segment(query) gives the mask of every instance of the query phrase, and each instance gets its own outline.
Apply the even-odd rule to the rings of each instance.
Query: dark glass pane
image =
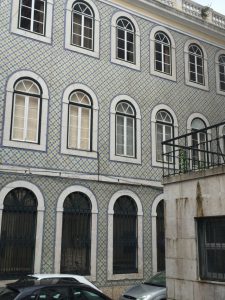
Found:
[[[170,56],[165,54],[164,55],[164,62],[168,64],[170,64]]]
[[[36,9],[40,11],[44,12],[44,1],[36,0],[35,3],[35,7],[34,5],[35,9]]]
[[[124,30],[118,29],[117,30],[117,34],[118,38],[124,39],[125,37],[125,35]]]
[[[190,70],[191,72],[195,72],[195,64],[190,63],[189,66],[190,66]]]
[[[34,22],[33,27],[33,31],[38,33],[43,34],[43,24],[38,22]]]
[[[202,75],[203,73],[203,68],[200,66],[198,66],[197,69],[198,74]]]
[[[74,33],[81,36],[81,26],[76,24],[73,24],[73,33]]]
[[[134,52],[134,45],[128,42],[127,45],[127,50],[130,52]]]
[[[29,19],[21,18],[20,23],[20,27],[24,29],[30,30],[31,22]]]
[[[134,43],[134,35],[133,34],[128,32],[127,35],[127,41],[132,42],[130,43]]]
[[[193,55],[189,55],[189,61],[194,64],[195,64],[195,56]]]
[[[155,62],[156,68],[156,70],[161,71],[162,71],[162,63],[157,61]]]
[[[22,7],[21,14],[22,17],[25,17],[31,19],[31,9],[26,7]]]
[[[221,82],[220,84],[220,88],[221,90],[225,91],[225,82]]]
[[[164,72],[168,74],[171,74],[171,66],[166,64],[164,66]]]
[[[90,49],[92,49],[92,40],[87,38],[84,38],[84,47]]]
[[[118,48],[124,49],[125,48],[125,44],[124,40],[118,39]]]
[[[44,20],[44,14],[41,12],[39,12],[35,10],[34,13],[34,20],[37,21],[42,22],[43,24]]]
[[[202,75],[198,75],[197,79],[198,77],[198,83],[203,84],[204,82],[204,77]]]
[[[162,52],[162,45],[159,43],[155,43],[155,48],[157,52]]]
[[[24,5],[30,7],[32,6],[32,0],[22,0],[22,5]]]
[[[81,46],[81,36],[74,34],[73,37],[73,44],[79,46]]]
[[[92,29],[86,28],[84,28],[84,37],[91,38],[92,38]]]
[[[127,54],[127,60],[130,62],[134,62],[134,54],[129,52]]]
[[[196,74],[192,72],[190,72],[190,81],[194,81],[195,83],[196,79]]]
[[[220,74],[220,81],[221,81],[225,82],[225,74]]]
[[[219,275],[217,274],[220,273],[224,274],[225,258],[225,250],[219,249],[213,250],[215,249],[210,250],[210,249],[206,251],[207,258],[207,262],[208,272],[213,273],[215,273],[215,275]],[[212,274],[211,276],[213,276]]]
[[[92,27],[93,20],[89,18],[84,18],[84,26],[89,28],[93,28]]]
[[[203,66],[203,62],[202,58],[197,57],[197,65],[199,66]]]
[[[123,59],[125,59],[125,54],[124,50],[118,49],[117,52],[118,58]]]
[[[156,54],[156,60],[161,62],[162,61],[162,57],[161,53],[157,52],[156,52],[155,56]]]
[[[82,18],[81,15],[79,15],[74,13],[73,16],[73,22],[77,24],[80,24],[80,26],[82,22]]]

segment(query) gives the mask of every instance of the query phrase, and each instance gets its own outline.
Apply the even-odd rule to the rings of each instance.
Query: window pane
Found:
[[[84,28],[84,36],[88,38],[91,38],[92,40],[92,29],[86,28]]]
[[[25,103],[25,96],[19,95],[15,95],[14,108],[13,122],[13,126],[12,139],[21,140],[23,140],[24,129],[24,125]]]
[[[42,22],[43,24],[44,20],[44,14],[41,12],[35,10],[34,13],[34,20],[37,21]]]
[[[117,50],[117,55],[119,59],[123,59],[124,61],[125,57],[125,51],[120,49]]]
[[[156,70],[161,71],[162,71],[162,63],[157,61],[156,62]]]
[[[129,52],[127,54],[127,60],[131,62],[134,62],[134,54]]]
[[[116,153],[120,155],[123,155],[124,153],[124,117],[122,116],[118,116],[117,114],[116,119]]]
[[[30,97],[29,100],[28,114],[27,129],[27,135],[26,140],[36,142],[37,140],[37,136],[38,130],[37,125],[38,127],[38,117],[39,119],[38,112],[39,98]]]
[[[127,118],[127,155],[130,156],[134,156],[134,119],[132,118]]]
[[[81,15],[75,14],[74,12],[73,17],[73,21],[76,25],[80,25],[80,27],[82,23],[82,19]]]
[[[118,39],[118,46],[120,49],[124,49],[125,47],[125,41],[121,39]]]
[[[81,36],[74,34],[73,37],[73,44],[79,46],[81,46]]]
[[[21,17],[20,22],[20,27],[27,30],[30,30],[31,25],[31,21],[32,20],[28,19]]]
[[[76,106],[72,105],[70,105],[69,108],[69,129],[68,140],[68,144],[69,148],[77,148],[77,144],[78,126],[78,109]]]
[[[90,29],[92,29],[93,25],[93,20],[90,18],[84,18],[84,26]]]
[[[86,150],[90,150],[90,136],[90,109],[86,108],[82,108],[81,117],[81,135],[80,148]]]
[[[35,3],[35,7],[34,5],[35,9],[36,9],[40,11],[44,12],[44,9],[45,5],[44,1],[42,1],[36,0]]]
[[[43,25],[43,24],[38,22],[34,22],[33,27],[34,25],[33,30],[33,31],[41,34],[43,33],[43,28],[44,30]]]
[[[90,49],[92,49],[92,39],[84,38],[84,47]]]
[[[133,43],[134,43],[134,34],[133,33],[129,33],[128,31],[127,36],[127,41]]]
[[[124,30],[118,29],[117,30],[117,34],[118,38],[125,39],[125,34]]]
[[[23,5],[26,6],[31,7],[32,3],[32,0],[22,0],[22,7]]]

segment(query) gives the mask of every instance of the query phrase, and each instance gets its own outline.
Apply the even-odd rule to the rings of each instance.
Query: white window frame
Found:
[[[196,40],[187,40],[184,47],[184,53],[185,71],[185,84],[189,86],[193,87],[207,91],[209,91],[209,87],[208,70],[208,58],[207,53],[205,50],[205,49],[202,44],[198,43],[200,42]],[[201,49],[203,56],[203,69],[204,73],[203,74],[204,80],[204,84],[197,83],[192,81],[190,81],[189,68],[189,47],[191,44],[195,44]]]
[[[141,164],[141,115],[139,107],[134,99],[127,95],[119,95],[112,100],[110,108],[110,160],[115,161],[128,163]],[[118,103],[123,101],[131,103],[131,104],[134,108],[136,113],[136,133],[135,131],[136,136],[134,140],[136,141],[136,146],[135,144],[134,150],[136,147],[136,155],[135,157],[123,156],[116,155],[116,108]]]
[[[61,138],[61,152],[62,154],[73,155],[91,158],[97,158],[98,156],[97,148],[98,142],[97,144],[98,138],[98,113],[99,109],[98,102],[97,98],[95,94],[88,86],[81,84],[76,83],[78,84],[73,84],[68,86],[65,90],[63,94],[62,105],[62,115]],[[81,90],[87,93],[91,97],[92,101],[92,132],[89,133],[92,135],[92,151],[82,150],[67,148],[67,143],[68,121],[69,113],[68,115],[69,105],[69,100],[70,94],[77,90]]]
[[[151,115],[151,127],[152,153],[152,166],[159,167],[163,168],[163,162],[161,162],[157,161],[156,148],[156,141],[157,137],[156,132],[156,127],[157,121],[156,117],[157,113],[161,110],[165,110],[166,111],[170,114],[173,119],[174,137],[177,137],[178,135],[178,123],[177,118],[173,110],[168,106],[164,104],[159,104],[153,108]],[[178,163],[176,158],[176,162],[175,163],[177,168]],[[179,141],[175,141],[175,144],[179,143],[177,142]],[[173,167],[173,164],[171,164],[171,167]]]
[[[141,202],[138,196],[133,192],[129,190],[122,190],[118,191],[111,197],[108,208],[108,267],[107,278],[108,280],[139,279],[143,279],[143,210]],[[137,208],[137,235],[138,245],[137,249],[138,253],[137,252],[138,262],[138,273],[122,274],[113,274],[113,224],[114,206],[115,202],[122,196],[128,196],[132,198],[136,202]]]
[[[73,6],[76,1],[72,0],[68,0],[66,5],[65,12],[65,49],[67,49],[73,51],[93,57],[98,58],[100,57],[100,16],[97,7],[93,1],[91,0],[87,0],[83,1],[85,2],[89,5],[92,10],[94,15],[93,22],[93,28],[94,32],[93,37],[93,48],[92,50],[74,45],[71,40],[72,34],[72,26]]]
[[[34,264],[34,273],[40,273],[41,271],[42,249],[43,238],[44,218],[45,207],[44,198],[41,192],[38,187],[31,183],[26,181],[15,181],[8,184],[4,187],[2,189],[0,192],[0,234],[1,232],[2,218],[4,206],[4,202],[5,198],[9,192],[16,188],[25,188],[33,192],[36,197],[37,201],[37,214],[36,235],[35,247]]]
[[[151,53],[150,58],[150,74],[153,75],[166,79],[170,80],[175,81],[177,80],[176,69],[176,46],[175,41],[171,33],[165,28],[161,26],[154,26],[150,33],[150,49]],[[170,54],[171,60],[171,74],[164,73],[159,71],[155,70],[155,34],[159,31],[166,34],[170,41],[170,45],[171,55]]]
[[[84,276],[91,281],[96,281],[96,275],[97,267],[96,269],[97,261],[97,240],[96,238],[97,226],[98,208],[96,199],[92,191],[85,187],[78,185],[74,185],[76,186],[71,186],[65,189],[61,194],[58,199],[56,211],[56,224],[55,247],[55,253],[54,270],[55,274],[60,273],[61,257],[61,248],[62,234],[63,214],[64,208],[63,210],[63,205],[65,200],[68,195],[75,192],[79,192],[83,193],[90,199],[91,203],[92,211],[91,210],[92,215],[91,222],[91,255],[90,259],[91,267],[90,276]]]
[[[29,71],[18,71],[10,76],[7,83],[6,88],[5,109],[5,113],[3,135],[3,146],[10,147],[20,148],[32,150],[42,151],[46,151],[47,135],[48,106],[49,98],[49,93],[48,88],[44,80],[37,74],[33,72]],[[11,125],[12,127],[11,121],[13,111],[14,91],[14,86],[16,82],[24,78],[30,78],[38,83],[42,90],[41,102],[42,102],[41,106],[40,121],[40,126],[38,126],[40,131],[39,143],[37,144],[33,142],[16,141],[11,139]]]
[[[225,96],[225,91],[222,91],[220,88],[220,81],[219,66],[220,65],[219,62],[219,58],[221,55],[225,55],[225,50],[221,50],[217,52],[215,58],[216,75],[216,86],[217,94]]]
[[[112,16],[111,27],[111,62],[121,66],[127,67],[136,70],[140,70],[141,66],[140,65],[140,32],[138,24],[134,18],[129,14],[125,12],[117,12]],[[134,27],[134,40],[135,42],[134,47],[135,45],[134,54],[134,63],[124,60],[118,59],[117,56],[117,20],[121,18],[125,18],[129,20],[132,24]]]
[[[54,0],[46,0],[45,15],[45,20],[44,24],[45,26],[44,35],[31,31],[29,31],[25,29],[19,27],[20,15],[20,1],[18,0],[12,0],[11,22],[11,27],[10,31],[13,33],[18,34],[18,35],[33,39],[46,43],[52,43],[52,37],[53,17],[53,10]]]

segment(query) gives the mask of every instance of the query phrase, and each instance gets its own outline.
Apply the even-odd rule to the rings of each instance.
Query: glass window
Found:
[[[72,22],[72,44],[77,46],[91,50],[93,50],[94,22],[94,17],[92,9],[84,2],[80,1],[75,3],[73,7]]]
[[[225,281],[225,272],[224,268],[225,262],[225,234],[224,236],[225,228],[225,216],[221,217],[211,217],[201,218],[197,219],[198,239],[199,260],[200,278],[212,281]]]
[[[164,156],[164,161],[172,163],[173,161],[173,148],[172,146],[164,145],[162,149],[162,145],[162,142],[166,140],[172,139],[174,135],[173,120],[171,116],[168,112],[164,110],[161,110],[157,113],[156,118],[156,159],[158,162],[162,162],[163,158],[162,157],[162,150],[163,150],[164,155],[165,153],[168,154]]]
[[[132,105],[127,102],[119,102],[116,108],[116,155],[124,156],[135,157],[135,124],[135,111]]]
[[[91,263],[90,259],[91,249],[91,210],[92,208],[90,200],[84,193],[78,192],[74,192],[67,196],[64,202],[63,220],[62,233],[61,256],[61,273],[67,274],[71,274],[90,275],[90,271]]]
[[[96,292],[83,289],[79,288],[72,288],[73,298],[71,299],[78,300],[102,300],[106,299],[105,297],[101,296]]]
[[[225,55],[220,55],[219,60],[219,74],[220,86],[220,90],[225,92]]]
[[[22,275],[29,274],[34,272],[34,255],[36,236],[37,203],[37,199],[33,192],[25,188],[15,188],[7,194],[4,200],[4,205],[2,219],[0,241],[0,277],[5,278],[12,279]]]
[[[192,132],[192,161],[193,169],[197,169],[204,168],[207,158],[207,152],[206,154],[207,148],[207,134],[204,130],[206,126],[204,122],[204,121],[199,118],[195,118],[192,122],[191,124]],[[199,130],[203,130],[202,131],[199,132]]]
[[[133,24],[127,19],[125,18],[119,18],[117,21],[117,58],[128,62],[135,63],[135,32]]]
[[[157,211],[156,224],[156,230],[157,248],[157,271],[164,271],[165,269],[165,228],[164,209],[164,200],[161,200],[158,205],[157,208],[156,213]]]
[[[45,21],[46,1],[44,0],[21,0],[20,3],[20,13],[19,24],[19,28],[27,30],[36,33],[44,35],[45,33]]]
[[[39,137],[39,132],[40,110],[41,94],[40,89],[37,84],[33,81],[29,79],[22,79],[15,84],[14,91],[14,96],[12,117],[12,121],[11,140],[38,143]]]
[[[118,198],[114,206],[113,227],[113,274],[119,274],[136,273],[138,272],[137,267],[137,256],[138,258],[137,249],[137,207],[135,201],[131,197],[127,196],[122,196]]]
[[[155,35],[155,70],[161,72],[168,74],[171,74],[171,46],[170,41],[166,34],[162,32],[157,32]]]
[[[204,60],[203,53],[200,47],[195,44],[190,44],[189,47],[188,51],[189,53],[189,80],[192,82],[203,85],[205,84],[204,71]]]
[[[72,149],[76,149],[90,151],[92,150],[91,136],[92,118],[92,102],[90,96],[82,91],[75,91],[70,95],[69,104],[69,109],[68,132],[68,148]]]

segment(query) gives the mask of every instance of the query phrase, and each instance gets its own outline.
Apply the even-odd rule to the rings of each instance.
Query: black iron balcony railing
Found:
[[[225,122],[223,122],[218,124],[198,130],[193,130],[189,133],[169,140],[165,140],[162,144],[163,162],[163,177],[171,176],[183,173],[189,173],[187,172],[202,170],[211,168],[225,164]]]

